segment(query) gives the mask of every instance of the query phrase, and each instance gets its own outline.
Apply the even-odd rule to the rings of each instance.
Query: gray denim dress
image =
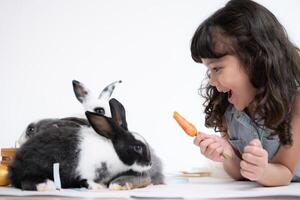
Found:
[[[237,111],[232,105],[229,105],[225,113],[225,118],[227,122],[228,129],[229,141],[233,146],[237,150],[242,154],[245,146],[253,139],[258,138],[261,142],[263,147],[268,153],[268,160],[270,161],[279,149],[280,145],[279,137],[277,136],[270,137],[271,130],[267,128],[258,126],[253,123],[248,115],[244,112]],[[300,182],[300,163],[298,163],[297,169],[294,177],[292,181]]]

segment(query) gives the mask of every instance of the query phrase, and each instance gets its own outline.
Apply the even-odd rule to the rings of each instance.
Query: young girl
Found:
[[[192,39],[191,48],[191,53],[194,60],[207,66],[209,80],[204,92],[205,102],[205,123],[207,127],[212,127],[221,132],[223,137],[199,133],[194,141],[195,145],[199,146],[203,155],[212,160],[222,162],[225,170],[230,176],[237,180],[248,179],[256,182],[264,186],[275,186],[286,185],[293,181],[300,181],[300,58],[298,48],[290,42],[284,29],[273,14],[264,7],[250,0],[231,0],[222,8],[218,10],[198,27]],[[231,158],[226,160],[221,156],[222,152],[228,154]]]

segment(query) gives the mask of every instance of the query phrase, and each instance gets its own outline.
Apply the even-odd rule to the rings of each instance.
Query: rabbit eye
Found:
[[[27,130],[27,135],[29,135],[33,134],[35,129],[33,128],[35,127],[28,127]]]
[[[134,151],[139,154],[143,154],[142,153],[143,150],[141,145],[137,145],[133,146]]]
[[[100,107],[95,108],[94,110],[96,113],[104,115],[105,113],[105,112],[104,108]]]

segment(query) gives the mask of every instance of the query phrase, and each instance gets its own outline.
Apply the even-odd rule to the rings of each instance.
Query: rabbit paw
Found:
[[[124,183],[110,183],[109,185],[109,189],[112,190],[128,190],[133,189],[133,185],[130,183],[126,182]]]
[[[54,182],[48,179],[47,180],[46,182],[37,184],[36,187],[37,191],[45,192],[50,191],[54,191],[56,189],[55,186]]]
[[[97,183],[93,181],[88,181],[88,188],[89,190],[98,191],[106,189],[106,188],[107,187],[102,184]]]
[[[114,190],[129,190],[133,189],[137,187],[136,180],[140,180],[135,178],[138,178],[134,176],[121,176],[119,177],[118,177],[112,181],[111,181],[109,185],[109,189]]]
[[[151,178],[148,176],[138,176],[127,175],[118,177],[112,181],[111,181],[109,185],[109,189],[116,190],[130,190],[136,188],[140,188],[145,187],[151,184]]]

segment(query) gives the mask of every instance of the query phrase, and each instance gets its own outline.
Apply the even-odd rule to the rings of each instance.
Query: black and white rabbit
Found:
[[[103,89],[100,94],[98,98],[94,96],[86,86],[79,81],[73,80],[72,83],[74,92],[77,99],[81,102],[83,106],[85,111],[89,111],[99,113],[111,118],[111,114],[109,108],[109,100],[115,88],[118,84],[122,82],[121,80],[112,82]],[[60,118],[51,118],[41,119],[37,121],[31,123],[27,126],[25,130],[21,135],[16,142],[16,147],[20,147],[23,144],[30,138],[42,131],[43,131],[52,127],[79,126],[90,126],[84,115],[81,117],[69,117],[58,119]]]
[[[160,184],[164,184],[163,166],[161,161],[159,157],[155,153],[153,148],[149,145],[152,162],[152,165],[150,169],[141,174],[142,173],[136,173],[132,171],[121,176],[112,181],[110,185],[111,189],[128,189],[145,186],[151,184],[155,185]],[[122,82],[121,80],[113,82],[104,88],[97,99],[90,90],[82,83],[73,79],[73,88],[75,95],[78,100],[83,106],[85,111],[89,111],[94,112],[108,116],[112,115],[109,110],[109,106],[108,102],[116,86]],[[142,138],[142,136],[137,136],[140,134],[135,133],[134,136]],[[123,126],[127,128],[126,119]],[[143,138],[142,140],[146,142]],[[122,187],[120,188],[120,184]]]
[[[86,111],[86,115],[91,127],[84,126],[78,127],[53,127],[45,130],[36,135],[26,142],[18,149],[14,158],[9,167],[9,178],[12,185],[23,190],[37,190],[41,191],[48,190],[54,190],[55,186],[53,180],[53,163],[60,163],[60,174],[61,184],[63,188],[76,187],[85,187],[89,189],[96,190],[104,188],[108,186],[113,189],[117,185],[121,187],[137,184],[139,184],[132,187],[144,186],[149,184],[149,174],[151,167],[151,155],[148,145],[142,137],[132,132],[128,131],[124,106],[114,98],[109,101],[112,118]],[[139,178],[135,179],[135,174],[142,174]],[[134,179],[130,182],[130,176]]]

